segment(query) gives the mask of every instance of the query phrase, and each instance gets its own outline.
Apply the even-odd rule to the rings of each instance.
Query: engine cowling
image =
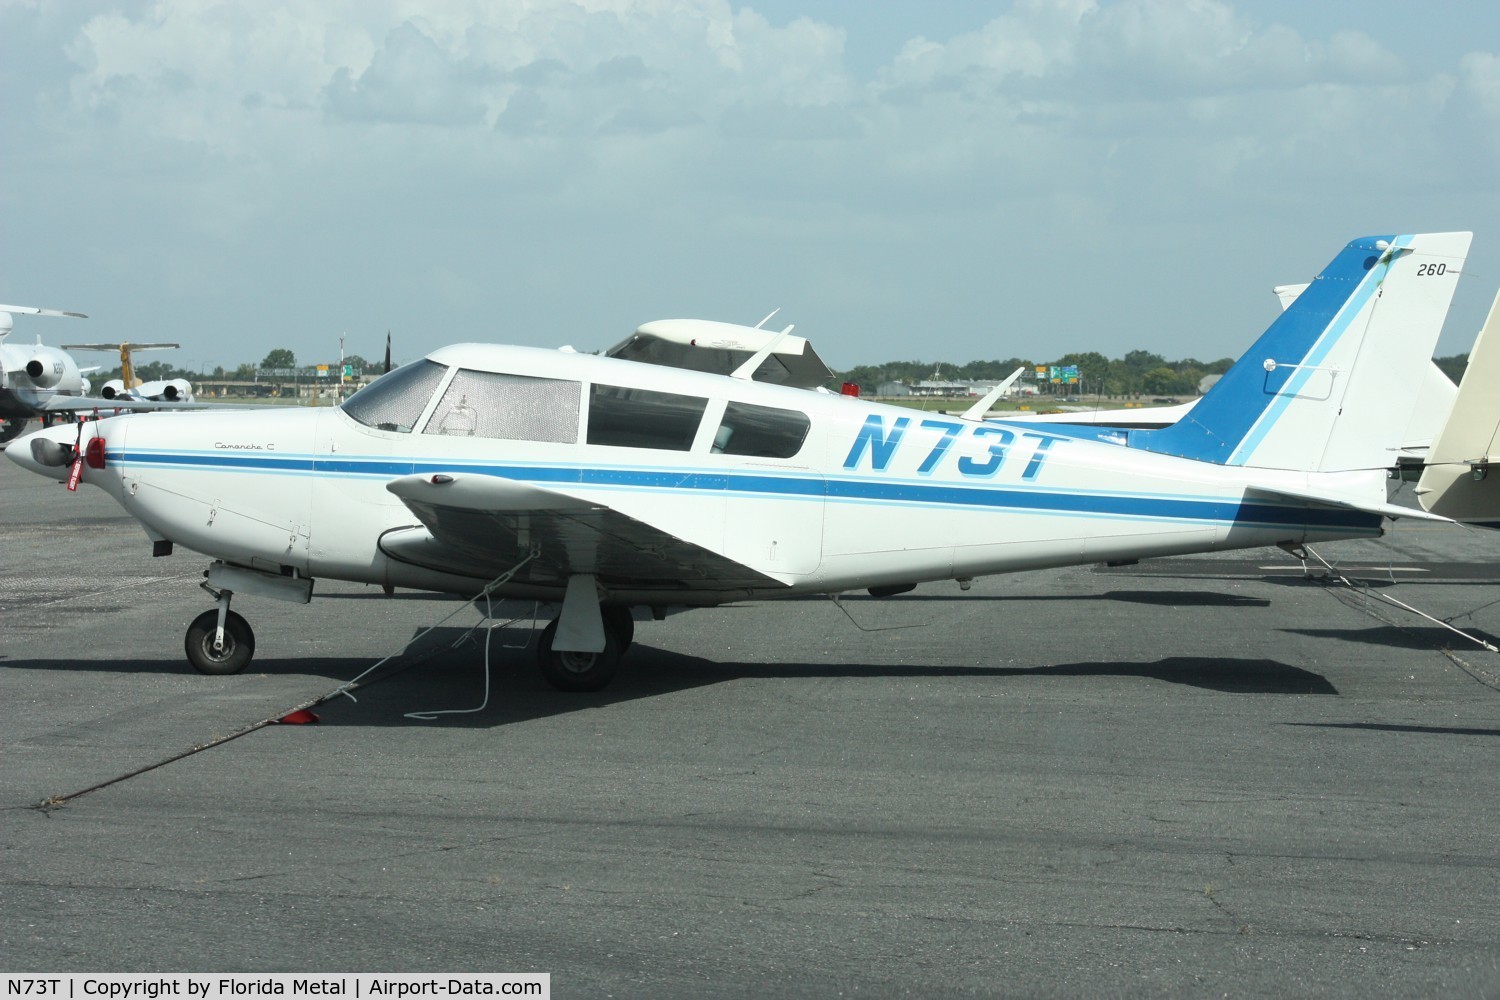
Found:
[[[66,370],[63,362],[58,359],[38,355],[31,358],[25,366],[25,371],[32,384],[40,388],[54,388],[62,378]]]

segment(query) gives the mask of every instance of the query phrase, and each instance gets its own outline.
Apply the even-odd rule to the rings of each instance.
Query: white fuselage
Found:
[[[725,590],[708,579],[667,592],[622,578],[599,580],[620,602],[710,604],[746,596],[779,596],[977,576],[1050,566],[1377,535],[1382,521],[1373,514],[1245,500],[1245,490],[1256,485],[1381,490],[1382,473],[1323,475],[1226,467],[1145,452],[1033,425],[971,422],[843,397],[586,355],[462,344],[429,356],[448,368],[443,386],[459,367],[583,382],[582,413],[552,441],[512,440],[439,433],[433,413],[442,386],[406,431],[367,426],[339,408],[125,414],[101,420],[84,433],[105,438],[105,468],[85,468],[82,480],[108,490],[153,536],[231,563],[279,573],[469,593],[485,581],[423,569],[388,558],[376,544],[383,533],[419,523],[385,484],[401,476],[447,473],[494,476],[532,484],[600,504],[727,557],[785,584],[759,591]],[[597,383],[707,399],[702,421],[686,451],[589,443],[589,386]],[[786,459],[717,452],[714,434],[729,403],[806,415],[808,429],[800,448]],[[557,589],[516,583],[511,594],[557,598]]]

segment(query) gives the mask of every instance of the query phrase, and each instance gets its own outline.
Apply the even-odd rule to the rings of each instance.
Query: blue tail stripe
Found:
[[[1376,242],[1395,243],[1397,236],[1371,236],[1351,241],[1207,394],[1179,423],[1164,429],[1130,431],[1129,447],[1219,464],[1241,461],[1264,438],[1298,389],[1313,374],[1306,369],[1287,367],[1293,364],[1315,364],[1329,353],[1377,286],[1387,267],[1378,262],[1383,251]],[[1283,365],[1268,373],[1261,364],[1270,358]]]

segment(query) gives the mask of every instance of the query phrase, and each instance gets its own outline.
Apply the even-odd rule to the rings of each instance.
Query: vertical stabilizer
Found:
[[[1471,233],[1444,233],[1360,238],[1351,242],[1293,301],[1240,360],[1180,422],[1164,430],[1131,432],[1130,447],[1225,465],[1326,472],[1385,468],[1393,465],[1423,385],[1423,380],[1468,251]]]

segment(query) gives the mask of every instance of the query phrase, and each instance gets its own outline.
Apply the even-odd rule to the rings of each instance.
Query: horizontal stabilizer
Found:
[[[1359,511],[1393,519],[1404,518],[1452,523],[1450,518],[1430,513],[1423,510],[1333,493],[1275,487],[1255,486],[1246,490],[1247,497],[1268,499],[1282,502],[1293,501],[1317,506]]]
[[[65,350],[119,351],[130,352],[148,350],[160,350],[181,348],[179,343],[143,343],[119,342],[117,343],[106,343],[72,344],[62,345]]]

